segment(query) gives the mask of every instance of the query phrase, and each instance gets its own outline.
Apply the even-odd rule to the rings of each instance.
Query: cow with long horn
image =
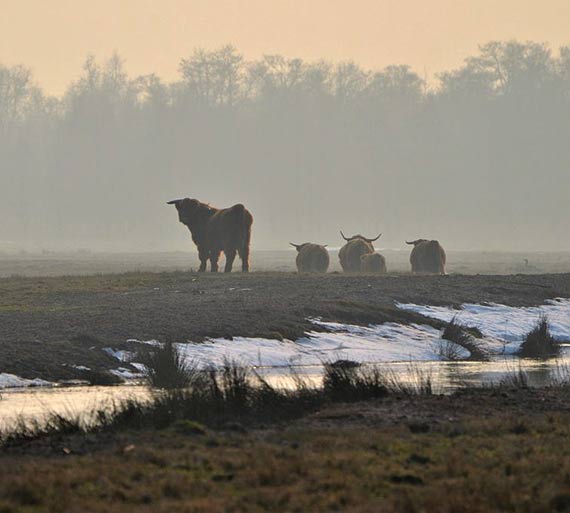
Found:
[[[406,244],[414,246],[409,257],[413,274],[423,273],[436,274],[445,274],[446,254],[442,246],[437,240],[418,239],[414,241],[406,241]]]
[[[328,250],[326,249],[327,245],[320,245],[312,243],[308,243],[298,244],[290,243],[291,246],[295,247],[298,253],[296,259],[296,265],[299,273],[326,273],[328,269],[330,261]]]
[[[374,248],[372,243],[379,239],[382,234],[380,234],[374,238],[367,238],[361,235],[355,235],[351,237],[346,237],[341,230],[340,232],[342,237],[347,243],[339,250],[339,258],[342,269],[346,272],[358,272],[361,268],[361,257],[366,254],[370,254],[374,253]]]
[[[237,252],[242,262],[242,272],[249,272],[249,261],[251,229],[253,218],[250,212],[241,204],[237,204],[231,207],[223,209],[218,209],[194,199],[185,198],[170,201],[166,203],[176,206],[180,222],[187,226],[198,249],[200,263],[199,272],[205,271],[209,259],[212,272],[218,272],[218,261],[222,251],[225,255],[225,272],[231,272]]]

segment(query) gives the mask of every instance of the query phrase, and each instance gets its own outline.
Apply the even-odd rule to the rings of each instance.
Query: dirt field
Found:
[[[155,273],[136,272],[115,275],[33,278],[16,277],[0,279],[0,371],[13,373],[27,378],[70,379],[81,377],[71,365],[83,365],[93,368],[115,368],[116,361],[95,348],[108,346],[123,347],[129,337],[141,340],[170,338],[176,341],[200,341],[208,337],[254,336],[295,339],[314,326],[307,321],[308,316],[320,316],[326,319],[361,324],[391,321],[436,323],[394,308],[394,301],[457,305],[466,302],[496,302],[517,306],[541,304],[547,298],[570,297],[570,274],[490,276],[478,275],[423,276],[393,275],[386,276],[330,274],[322,276],[299,275],[285,272],[218,275],[185,272]]]

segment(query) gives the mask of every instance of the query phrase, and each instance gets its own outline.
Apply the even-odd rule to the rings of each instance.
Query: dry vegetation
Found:
[[[251,429],[241,424],[229,424],[216,432],[192,421],[178,421],[160,430],[127,431],[106,439],[93,450],[89,439],[61,436],[31,450],[11,449],[0,456],[0,507],[2,511],[99,512],[141,511],[198,512],[335,511],[460,512],[518,511],[524,512],[567,511],[570,506],[570,462],[563,441],[570,436],[570,414],[534,411],[535,401],[544,409],[545,396],[516,397],[526,392],[479,392],[487,404],[482,416],[473,411],[466,414],[460,402],[479,400],[473,393],[454,398],[404,398],[328,407],[295,423],[278,424],[268,428]],[[523,400],[530,407],[523,418],[517,409]],[[390,418],[385,412],[400,409],[401,419]],[[490,404],[494,403],[495,415],[489,415]]]

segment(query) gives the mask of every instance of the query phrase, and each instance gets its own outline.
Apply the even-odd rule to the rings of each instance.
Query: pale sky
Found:
[[[32,68],[38,82],[50,93],[61,93],[65,86],[79,74],[86,56],[91,53],[100,58],[106,58],[116,51],[125,59],[128,72],[133,75],[155,72],[167,81],[176,77],[179,61],[197,47],[212,49],[225,44],[234,44],[249,60],[273,53],[312,60],[322,58],[334,61],[351,59],[368,68],[379,68],[392,64],[409,64],[421,75],[431,77],[435,73],[458,66],[465,57],[475,53],[479,44],[492,40],[518,39],[548,42],[554,50],[570,43],[570,0],[180,0],[0,0],[0,63],[7,65],[24,64]]]

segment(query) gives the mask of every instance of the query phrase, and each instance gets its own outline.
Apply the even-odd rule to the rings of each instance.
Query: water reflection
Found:
[[[570,379],[570,356],[556,359],[544,360],[521,359],[509,357],[488,362],[443,362],[439,361],[383,363],[378,366],[390,376],[403,384],[413,386],[418,385],[418,380],[429,377],[434,393],[450,393],[460,387],[497,384],[506,377],[523,372],[530,386],[543,386]],[[15,426],[19,419],[41,421],[48,413],[55,413],[68,417],[82,416],[85,423],[90,422],[89,413],[102,408],[109,408],[118,402],[130,399],[147,400],[151,397],[147,388],[141,385],[123,385],[108,387],[73,387],[24,389],[4,391],[0,403],[0,430],[5,431]],[[290,368],[256,368],[254,372],[261,376],[270,384],[276,387],[294,389],[300,380],[309,386],[318,387],[322,385],[322,366],[310,366]]]
[[[89,423],[89,414],[97,410],[108,408],[119,402],[131,399],[148,400],[150,396],[147,388],[140,385],[124,385],[120,386],[88,386],[22,389],[15,389],[2,392],[0,403],[0,430],[5,431],[9,430],[15,426],[19,420],[27,421],[34,420],[40,422],[49,414],[57,414],[69,418],[75,418],[79,416],[84,422]]]
[[[430,378],[435,393],[450,393],[459,388],[469,386],[481,386],[497,384],[507,377],[520,372],[524,373],[528,381],[529,386],[545,386],[565,379],[570,380],[570,358],[566,356],[562,358],[556,358],[544,360],[522,359],[507,356],[503,358],[487,362],[463,361],[441,361],[384,363],[377,365],[389,375],[404,384],[413,385],[417,384],[419,378]],[[306,366],[293,369],[295,376],[291,377],[291,369],[258,369],[259,374],[274,386],[292,389],[296,386],[297,379],[301,379],[308,384],[315,386],[322,386],[322,366]]]

